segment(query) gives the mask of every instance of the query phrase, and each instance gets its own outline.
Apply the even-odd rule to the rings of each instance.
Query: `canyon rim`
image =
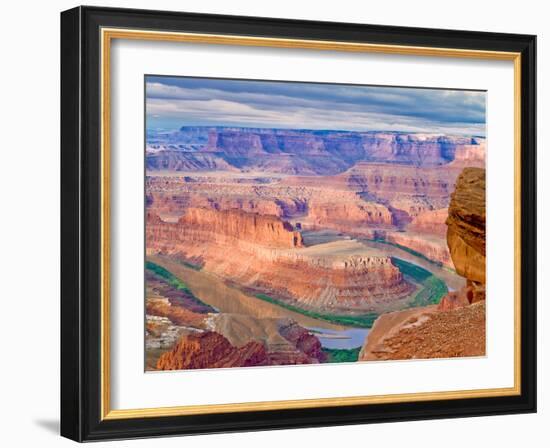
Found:
[[[482,91],[146,75],[145,80],[145,370],[175,370],[485,356],[485,227],[486,93]]]

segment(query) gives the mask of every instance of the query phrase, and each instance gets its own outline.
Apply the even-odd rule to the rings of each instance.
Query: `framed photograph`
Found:
[[[61,434],[76,441],[536,412],[536,349],[535,36],[88,7],[80,7],[61,13],[62,328]]]

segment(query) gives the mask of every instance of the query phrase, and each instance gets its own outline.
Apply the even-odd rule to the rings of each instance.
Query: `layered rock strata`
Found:
[[[260,170],[290,174],[334,174],[345,171],[359,161],[379,162],[418,166],[437,166],[459,160],[476,160],[484,150],[476,150],[484,144],[484,139],[476,137],[445,136],[434,134],[387,132],[356,132],[311,130],[272,129],[215,127],[183,127],[177,132],[148,135],[147,158],[147,169],[195,170],[230,169]]]
[[[193,208],[188,210],[176,223],[165,222],[156,215],[148,212],[146,229],[147,247],[148,253],[158,253],[173,254],[184,253],[190,248],[197,245],[202,245],[206,252],[211,245],[228,246],[234,246],[243,248],[265,247],[275,249],[289,249],[303,246],[301,234],[293,229],[292,225],[273,216],[245,212],[241,210],[232,210],[218,211],[211,209],[201,209]]]
[[[207,322],[208,329],[224,336],[234,347],[241,347],[253,341],[260,342],[265,346],[268,356],[270,365],[311,364],[325,361],[326,357],[316,336],[289,318],[255,318],[244,314],[221,313],[210,316]]]
[[[296,301],[315,309],[327,308],[332,310],[357,311],[368,309],[374,303],[394,300],[411,292],[412,286],[406,282],[398,268],[393,265],[389,257],[371,252],[355,241],[341,241],[305,248],[300,233],[289,224],[273,216],[261,216],[241,211],[216,211],[209,209],[192,209],[176,223],[163,222],[158,216],[149,214],[146,228],[148,254],[170,255],[200,264],[208,271],[246,287],[292,301]]]
[[[457,273],[466,278],[471,282],[479,287],[485,284],[486,216],[485,191],[485,170],[478,168],[466,168],[461,174],[457,181],[456,189],[451,198],[447,223],[448,228],[447,239],[451,254]]]
[[[385,232],[384,235],[385,240],[391,243],[408,248],[423,255],[430,260],[438,262],[445,266],[452,268],[454,267],[447,244],[446,244],[445,240],[437,236],[433,236],[429,234],[421,234],[410,232]]]
[[[422,234],[433,235],[446,240],[447,226],[446,222],[448,215],[448,208],[440,208],[442,209],[424,211],[415,216],[407,227],[407,231]]]
[[[383,205],[372,202],[367,202],[358,200],[355,195],[347,201],[343,200],[332,202],[320,199],[310,201],[308,209],[308,214],[306,222],[309,228],[317,228],[334,229],[342,232],[361,235],[367,234],[368,235],[372,234],[373,228],[386,227],[391,227],[392,223],[392,215],[389,209]]]
[[[159,288],[157,277],[149,275],[147,286],[146,311],[146,330],[145,339],[147,370],[156,370],[159,358],[165,351],[173,354],[165,356],[161,364],[162,369],[201,368],[213,361],[212,367],[222,365],[226,367],[269,364],[274,365],[307,364],[324,362],[326,357],[316,336],[289,318],[257,318],[249,315],[220,312],[209,307],[209,313],[199,313],[191,311],[198,306],[191,300],[182,300],[178,297],[167,298],[175,291],[167,287]],[[198,346],[194,360],[189,364],[174,361],[178,357],[175,344],[183,339],[196,341]],[[213,332],[224,337],[232,347],[222,345],[221,349],[213,354],[209,352],[209,345],[220,341],[208,339],[203,340],[198,336]],[[248,362],[245,353],[252,344],[259,344],[265,349],[266,357],[262,357],[262,362]]]
[[[466,278],[468,285],[457,291],[451,292],[442,299],[439,305],[385,314],[377,319],[359,356],[359,360],[368,360],[476,356],[485,355],[485,184],[485,170],[477,168],[465,168],[457,179],[456,190],[452,195],[447,222],[448,226],[447,239],[452,259],[458,273]]]

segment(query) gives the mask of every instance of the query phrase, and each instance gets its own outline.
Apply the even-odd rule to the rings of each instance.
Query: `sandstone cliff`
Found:
[[[485,139],[473,139],[473,145],[464,145],[456,149],[454,160],[450,163],[454,166],[473,167],[485,169],[486,147]]]
[[[407,231],[411,231],[422,234],[434,235],[442,238],[446,238],[447,230],[447,226],[446,222],[448,215],[448,207],[434,210],[428,210],[420,213],[412,219],[410,223],[407,227]]]
[[[406,231],[408,232],[385,232],[385,240],[392,243],[408,248],[425,256],[430,260],[439,262],[443,265],[452,268],[454,268],[445,239],[425,233],[419,234]]]
[[[147,250],[152,253],[165,251],[175,253],[185,250],[187,245],[211,244],[244,245],[251,246],[258,245],[273,248],[294,248],[303,246],[301,233],[293,229],[292,225],[274,216],[245,212],[241,210],[229,210],[217,211],[213,209],[201,208],[189,208],[177,223],[164,222],[159,216],[152,213],[147,213],[147,227],[146,231],[147,243]]]
[[[362,201],[354,195],[348,198],[341,198],[333,202],[322,196],[317,199],[310,200],[307,217],[304,221],[310,228],[327,228],[353,234],[372,234],[372,227],[390,227],[392,224],[392,215],[388,208],[380,204]]]
[[[410,217],[414,217],[423,212],[447,207],[457,177],[460,172],[461,168],[448,166],[443,167],[420,167],[408,165],[397,165],[377,163],[368,163],[360,162],[346,172],[340,175],[347,180],[349,188],[372,200],[389,203],[393,208],[405,211]]]
[[[371,360],[471,356],[481,356],[485,354],[485,170],[477,168],[465,168],[457,179],[456,190],[452,195],[447,222],[448,226],[447,238],[452,259],[458,273],[467,278],[467,286],[444,297],[439,305],[385,314],[377,319],[359,356],[359,360]]]
[[[434,307],[410,310],[386,314],[377,319],[359,356],[359,361],[443,358],[481,356],[485,355],[485,302],[480,302],[472,305],[444,312],[438,310]]]
[[[298,301],[303,306],[318,310],[323,309],[346,312],[370,310],[374,303],[387,302],[407,295],[413,287],[404,280],[402,274],[387,255],[375,253],[356,241],[340,241],[304,248],[300,233],[287,223],[273,216],[261,216],[241,211],[217,211],[210,209],[191,209],[176,223],[163,222],[157,215],[149,214],[146,229],[148,254],[169,255],[202,265],[205,270],[250,289],[290,301]]]
[[[478,285],[485,284],[485,258],[486,236],[485,223],[486,219],[485,196],[485,170],[478,168],[466,168],[458,178],[456,189],[452,196],[449,208],[449,216],[447,220],[448,230],[447,239],[451,254],[457,273]]]
[[[148,176],[146,180],[147,196],[147,210],[161,217],[163,221],[176,222],[190,209],[237,210],[264,215],[270,215],[300,224],[303,229],[330,229],[351,235],[372,237],[383,232],[400,231],[399,243],[421,253],[427,257],[452,267],[445,237],[447,208],[460,167],[448,165],[444,168],[360,162],[343,174],[331,176],[288,176],[235,174],[189,173],[184,176],[168,175]]]
[[[274,216],[251,213],[233,209],[220,211],[209,209],[200,209],[194,208],[187,210],[184,216],[178,221],[178,230],[193,232],[198,231],[206,233],[209,240],[212,235],[219,236],[226,236],[256,244],[277,248],[289,248],[302,247],[303,243],[301,233],[294,230],[291,224]],[[199,235],[191,234],[192,238],[200,238]]]
[[[378,162],[418,166],[436,166],[452,162],[456,159],[466,159],[484,157],[484,151],[475,151],[484,143],[484,139],[478,138],[428,134],[389,132],[367,132],[311,130],[241,128],[221,127],[189,128],[183,127],[178,132],[148,135],[147,160],[147,169],[198,170],[233,168],[277,172],[289,174],[333,174],[345,171],[359,161]]]

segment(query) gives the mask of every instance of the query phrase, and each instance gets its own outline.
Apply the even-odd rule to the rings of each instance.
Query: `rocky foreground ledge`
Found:
[[[457,272],[467,280],[466,286],[458,291],[450,292],[437,305],[384,314],[377,319],[359,356],[359,361],[485,356],[485,281],[486,233],[485,170],[478,168],[465,168],[457,179],[455,192],[452,194],[447,221],[447,241],[452,259]]]

